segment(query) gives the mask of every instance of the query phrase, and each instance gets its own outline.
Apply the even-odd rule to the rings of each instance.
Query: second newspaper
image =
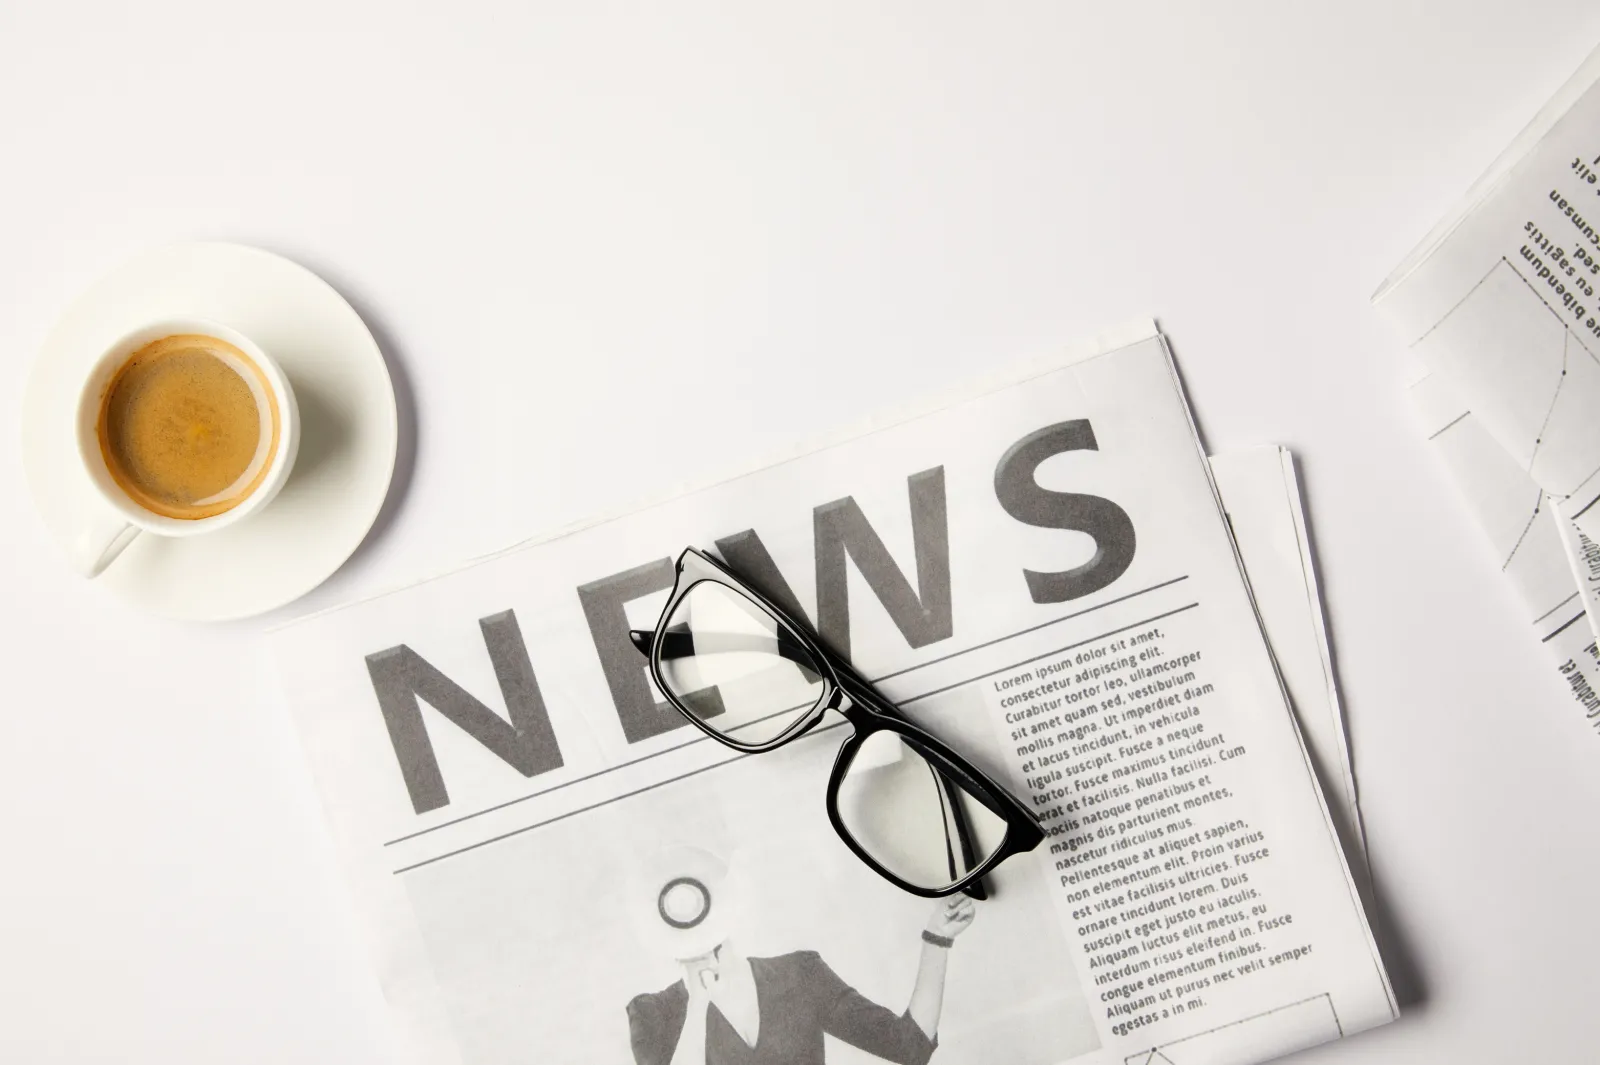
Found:
[[[428,1062],[972,1062],[1253,1062],[1367,1028],[1396,1016],[1392,994],[1260,625],[1164,340],[1150,327],[1132,330],[943,406],[702,490],[487,559],[450,575],[284,628],[272,637],[287,701],[301,732],[404,1044]],[[772,753],[743,755],[705,737],[662,701],[628,630],[653,628],[673,580],[673,558],[689,545],[716,554],[803,619],[906,714],[1015,791],[1042,819],[1046,842],[998,867],[984,901],[919,898],[896,888],[853,857],[828,823],[824,794],[844,728],[822,728]],[[702,921],[671,920],[663,892],[688,879],[710,900]]]

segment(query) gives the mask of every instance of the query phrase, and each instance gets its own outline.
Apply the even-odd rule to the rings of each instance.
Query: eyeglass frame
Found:
[[[933,899],[960,893],[987,898],[982,879],[1008,857],[1033,850],[1044,838],[1045,832],[1035,815],[1004,787],[930,733],[905,717],[842,657],[823,647],[819,638],[720,561],[690,546],[676,560],[674,585],[654,630],[633,630],[630,635],[635,647],[648,655],[651,676],[672,707],[713,740],[745,753],[765,753],[801,737],[821,722],[830,709],[839,712],[854,731],[842,742],[829,777],[825,803],[831,825],[853,853],[873,870],[906,892]],[[696,585],[709,581],[724,586],[762,610],[808,653],[824,686],[813,706],[777,735],[759,743],[742,743],[710,725],[685,704],[662,677],[662,650],[670,635],[665,626],[678,605]],[[895,733],[946,779],[940,781],[947,788],[953,783],[1006,823],[1006,835],[988,858],[946,887],[933,889],[912,884],[879,863],[849,832],[838,809],[839,788],[858,752],[870,735],[883,731]],[[965,865],[971,862],[971,833],[958,802],[950,801]]]

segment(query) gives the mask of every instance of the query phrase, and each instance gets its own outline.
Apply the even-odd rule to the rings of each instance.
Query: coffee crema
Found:
[[[97,427],[100,446],[110,476],[134,502],[156,515],[194,521],[224,513],[248,498],[263,481],[277,446],[280,419],[272,388],[256,364],[238,347],[218,338],[195,333],[161,337],[134,352],[114,373],[103,394]]]

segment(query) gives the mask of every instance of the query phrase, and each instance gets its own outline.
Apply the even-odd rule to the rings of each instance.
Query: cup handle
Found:
[[[91,579],[98,577],[125,549],[142,530],[118,516],[106,514],[94,517],[84,529],[77,534],[74,542],[73,561],[80,574]]]

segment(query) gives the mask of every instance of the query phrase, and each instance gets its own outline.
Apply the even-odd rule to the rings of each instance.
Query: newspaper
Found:
[[[1582,536],[1569,518],[1560,517],[1541,489],[1505,450],[1501,449],[1466,404],[1443,378],[1429,373],[1410,386],[1409,394],[1420,428],[1467,503],[1492,552],[1492,558],[1513,585],[1535,639],[1547,650],[1561,679],[1573,697],[1582,722],[1593,731],[1600,732],[1600,652],[1592,623],[1592,584],[1570,567],[1562,532],[1576,542]]]
[[[1473,188],[1463,203],[1416,248],[1373,297],[1377,307],[1429,369],[1456,391],[1481,427],[1587,536],[1600,539],[1600,293],[1600,52],[1596,50]]]
[[[829,1061],[1241,1063],[1259,1061],[1389,1021],[1397,1010],[1311,762],[1291,714],[1163,339],[1144,325],[939,406],[769,467],[482,561],[452,574],[284,628],[271,638],[287,703],[299,727],[345,871],[368,923],[379,977],[405,1045],[427,1063]],[[688,544],[716,551],[800,612],[892,700],[1031,804],[1050,833],[1040,848],[998,867],[984,902],[921,899],[894,888],[853,857],[828,824],[823,799],[841,729],[829,723],[775,752],[745,756],[700,736],[659,703],[626,630],[653,625],[671,580],[671,557]],[[690,943],[662,919],[662,877],[688,867],[714,886],[714,942]],[[684,1045],[691,1003],[708,1019]],[[924,928],[955,939],[949,950],[922,941]]]
[[[1555,524],[1592,633],[1600,638],[1600,545],[1590,538],[1577,521],[1569,517],[1556,517]],[[1560,510],[1552,505],[1552,516],[1560,515]]]
[[[1264,446],[1213,456],[1209,462],[1270,647],[1277,664],[1345,852],[1365,898],[1371,883],[1353,769],[1298,480],[1291,452],[1279,446]]]

